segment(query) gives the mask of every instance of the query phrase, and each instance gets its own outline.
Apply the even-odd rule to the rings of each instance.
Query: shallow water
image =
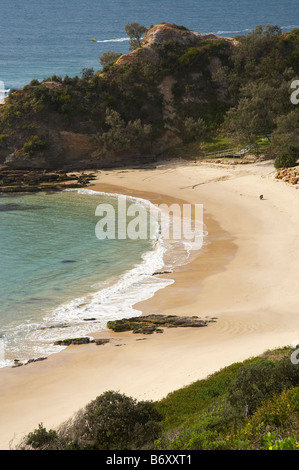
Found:
[[[112,204],[117,212],[117,199],[91,192],[68,191],[60,193],[0,197],[0,258],[1,262],[0,283],[0,327],[2,350],[5,346],[5,357],[1,359],[3,365],[15,358],[26,359],[57,351],[57,347],[52,346],[53,341],[105,327],[107,320],[127,315],[133,312],[132,304],[163,285],[163,281],[152,278],[152,273],[163,266],[163,246],[156,241],[155,247],[153,240],[109,239],[100,240],[96,237],[95,228],[99,219],[95,215],[95,210],[99,203]],[[91,325],[87,318],[95,318]],[[146,282],[146,287],[142,286],[142,281]]]

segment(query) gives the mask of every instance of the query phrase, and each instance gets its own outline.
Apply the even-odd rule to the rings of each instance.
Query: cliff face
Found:
[[[192,119],[196,124],[200,118],[209,128],[229,108],[230,100],[225,85],[214,80],[213,76],[221,66],[226,64],[238,44],[235,40],[191,31],[183,27],[166,23],[151,27],[146,34],[141,47],[131,53],[122,55],[115,64],[101,72],[74,78],[53,77],[40,83],[35,80],[23,89],[12,92],[4,105],[0,107],[0,164],[14,168],[100,168],[149,160],[159,153],[161,146],[167,147],[183,140],[186,132],[186,119]]]

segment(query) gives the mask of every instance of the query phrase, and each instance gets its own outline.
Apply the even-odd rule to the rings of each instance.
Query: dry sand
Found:
[[[215,164],[190,162],[175,162],[158,165],[156,169],[115,170],[100,172],[91,189],[129,194],[146,198],[155,203],[176,200],[204,204],[204,220],[208,233],[205,246],[191,262],[164,276],[176,280],[173,284],[159,291],[150,299],[135,306],[144,314],[150,313],[192,315],[218,319],[199,329],[186,328],[164,330],[164,333],[148,336],[102,332],[93,336],[111,338],[111,342],[103,346],[90,345],[72,346],[44,361],[17,368],[0,369],[0,449],[7,449],[17,443],[19,439],[42,423],[48,428],[57,426],[105,390],[117,390],[140,399],[160,399],[172,391],[202,378],[230,364],[262,353],[268,349],[288,345],[299,339],[298,305],[299,301],[299,190],[274,178],[273,162],[263,162],[247,165],[225,166]],[[264,194],[264,200],[259,199],[260,194]]]

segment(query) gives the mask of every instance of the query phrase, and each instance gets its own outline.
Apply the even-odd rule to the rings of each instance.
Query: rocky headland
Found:
[[[12,170],[46,170],[81,171],[128,165],[135,165],[154,162],[168,148],[184,140],[191,120],[196,127],[199,118],[223,115],[232,104],[226,83],[213,77],[218,69],[227,63],[234,49],[239,46],[236,40],[208,34],[193,32],[182,26],[164,23],[149,28],[140,47],[130,53],[122,55],[115,63],[98,71],[85,71],[81,77],[49,77],[40,82],[34,79],[22,89],[12,90],[4,105],[0,107],[0,165]]]

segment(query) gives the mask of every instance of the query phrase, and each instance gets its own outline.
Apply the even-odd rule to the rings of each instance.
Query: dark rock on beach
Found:
[[[173,272],[169,270],[165,270],[163,271],[158,271],[153,273],[153,275],[156,275],[169,274]]]
[[[161,326],[168,328],[181,327],[203,327],[208,326],[209,320],[203,320],[196,316],[187,317],[183,317],[168,315],[146,315],[148,316],[135,317],[107,322],[108,328],[116,332],[120,332],[131,331],[135,334],[142,334],[163,333]]]
[[[14,365],[11,367],[19,367],[24,365],[24,363],[18,359],[14,359]]]
[[[106,344],[110,342],[110,339],[95,339],[95,344],[98,345],[102,345]]]
[[[95,175],[82,173],[78,174],[70,174],[64,171],[59,170],[55,171],[50,171],[38,169],[16,169],[0,167],[0,192],[5,193],[21,193],[45,191],[59,191],[68,188],[79,188],[87,186],[94,177]],[[15,208],[11,207],[10,210],[20,210],[19,206]]]
[[[23,362],[18,359],[14,359],[14,365],[12,366],[13,368],[18,367],[32,363],[33,363],[46,360],[48,358],[46,357],[37,357],[39,358],[34,358],[27,360],[29,361]]]
[[[47,357],[40,357],[38,358],[30,359],[25,363],[28,364],[30,363],[42,361],[47,359]]]
[[[71,338],[57,341],[53,344],[62,346],[77,345],[85,344],[94,343],[97,345],[102,345],[106,344],[110,342],[110,339],[105,339],[107,338],[101,339],[91,339],[88,337],[83,337],[79,338]]]
[[[61,340],[56,341],[54,344],[55,345],[65,346],[74,345],[86,344],[94,342],[94,340],[92,340],[88,337],[82,337],[80,338],[73,338]]]

